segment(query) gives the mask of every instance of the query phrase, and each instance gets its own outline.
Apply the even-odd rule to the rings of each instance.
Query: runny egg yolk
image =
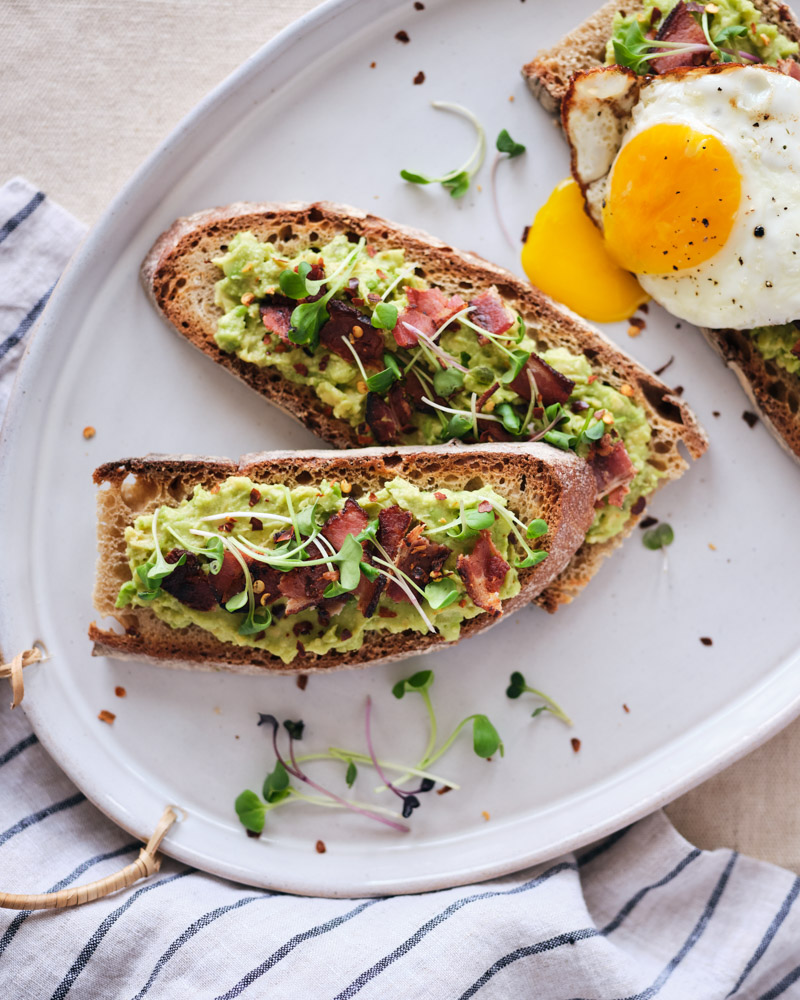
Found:
[[[606,243],[614,258],[626,269],[639,274],[666,274],[697,266],[712,257],[723,247],[731,232],[741,197],[741,177],[732,156],[717,137],[700,133],[683,124],[657,124],[636,135],[619,152],[613,168],[603,216]]]
[[[626,319],[649,298],[632,275],[612,258],[604,243],[603,236],[586,214],[581,189],[574,180],[568,179],[559,184],[537,214],[529,230],[522,252],[521,261],[523,269],[533,284],[583,317],[596,322],[611,322]]]

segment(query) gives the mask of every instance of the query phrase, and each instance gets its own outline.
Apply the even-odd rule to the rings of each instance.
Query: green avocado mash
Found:
[[[298,636],[306,650],[319,655],[332,650],[349,651],[360,648],[366,632],[378,630],[394,633],[406,630],[429,631],[417,606],[382,593],[372,617],[361,615],[355,594],[343,593],[344,606],[331,615],[320,614],[315,606],[294,614],[279,614],[284,601],[270,602],[271,622],[246,632],[247,600],[233,611],[216,603],[210,610],[196,610],[163,589],[167,576],[142,589],[148,568],[158,577],[156,544],[153,535],[153,515],[140,516],[125,532],[132,581],[122,586],[117,607],[129,604],[148,608],[175,629],[194,624],[212,633],[221,641],[264,649],[290,663],[298,653]],[[295,528],[295,538],[319,537],[319,529],[347,503],[339,482],[293,487],[260,485],[245,476],[229,477],[215,493],[200,487],[178,506],[158,508],[156,534],[161,558],[176,550],[196,559],[192,572],[212,573],[214,548],[229,551],[238,543],[277,559],[275,535],[285,528]],[[446,640],[457,640],[462,623],[483,612],[468,595],[459,575],[455,571],[458,554],[470,555],[480,532],[466,525],[465,516],[480,517],[479,527],[489,528],[493,545],[510,566],[498,594],[503,601],[521,590],[516,565],[532,552],[536,542],[526,543],[527,553],[511,528],[505,499],[488,486],[476,491],[454,491],[444,487],[432,493],[424,492],[399,476],[377,491],[357,500],[372,523],[382,508],[397,506],[413,514],[412,525],[423,524],[423,538],[451,549],[442,567],[440,581],[453,592],[449,603],[438,610],[418,594],[419,606]],[[481,500],[490,501],[499,514],[476,511]],[[528,534],[546,535],[546,523],[536,520],[537,531]],[[544,551],[536,549],[534,563],[545,559]],[[309,560],[294,563],[302,569]],[[177,564],[166,560],[174,573]]]
[[[800,341],[800,331],[794,322],[782,325],[756,328],[749,331],[749,335],[752,339],[760,353],[768,360],[774,360],[776,364],[794,375],[800,372],[800,357],[793,351]]]
[[[423,344],[399,349],[391,329],[382,329],[385,365],[391,357],[399,373],[414,372],[428,398],[437,397],[444,406],[413,411],[414,428],[397,439],[402,444],[433,444],[456,437],[474,439],[493,421],[521,441],[535,435],[558,447],[574,449],[585,458],[592,445],[591,426],[605,415],[606,428],[622,440],[637,472],[621,508],[603,502],[586,539],[591,543],[604,542],[623,530],[635,501],[655,490],[661,471],[650,462],[651,431],[643,408],[592,372],[590,360],[561,348],[538,352],[543,360],[576,383],[566,403],[558,409],[535,407],[510,387],[509,367],[514,357],[539,351],[535,336],[518,315],[507,334],[489,339],[471,327],[466,309],[442,331],[436,342],[451,361],[444,372],[434,353]],[[373,442],[367,415],[368,386],[363,378],[376,370],[361,371],[354,357],[352,363],[320,345],[311,350],[265,330],[260,304],[281,293],[281,275],[322,260],[336,299],[345,299],[345,285],[367,320],[382,301],[395,307],[399,315],[408,304],[408,290],[430,288],[401,248],[377,251],[339,235],[327,244],[302,251],[289,259],[281,258],[270,242],[261,242],[250,232],[237,233],[216,262],[224,275],[216,285],[216,303],[223,311],[215,338],[221,349],[255,365],[275,367],[288,381],[310,386],[336,417],[356,428],[366,444]],[[485,390],[494,387],[479,423],[472,409]]]
[[[713,41],[724,31],[718,45],[733,51],[742,51],[758,57],[767,65],[774,66],[779,59],[790,57],[798,52],[798,45],[782,34],[775,25],[760,20],[759,12],[750,0],[715,0],[713,6],[718,10],[708,14],[709,35]],[[614,17],[612,35],[607,44],[605,61],[608,66],[617,63],[614,41],[622,41],[627,28],[637,20],[648,27],[660,25],[677,4],[678,0],[644,0],[640,11],[634,15],[627,15],[617,12]],[[744,61],[725,54],[726,61]],[[739,26],[746,30],[740,34],[735,31]],[[660,12],[653,21],[653,10]],[[643,65],[641,72],[648,72],[649,68]]]

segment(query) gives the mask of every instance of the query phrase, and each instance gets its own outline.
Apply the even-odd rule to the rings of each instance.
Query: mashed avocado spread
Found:
[[[706,6],[708,34],[713,42],[719,38],[719,46],[730,51],[713,53],[716,61],[750,62],[745,58],[730,53],[743,52],[756,57],[767,65],[775,66],[779,60],[795,55],[798,51],[798,45],[782,34],[776,26],[760,19],[761,15],[750,0],[715,0],[714,4]],[[625,40],[627,30],[637,21],[642,24],[645,32],[658,29],[680,0],[644,0],[640,11],[633,15],[624,15],[618,11],[614,18],[612,35],[608,42],[606,52],[606,64],[611,65],[620,62],[614,44]],[[633,66],[639,72],[649,72],[656,67],[656,63]],[[691,54],[686,64],[692,64]]]
[[[419,267],[400,249],[377,250],[340,234],[325,245],[309,247],[288,259],[249,232],[239,232],[216,261],[223,275],[216,285],[216,303],[222,311],[216,335],[218,347],[248,363],[275,368],[290,382],[309,386],[334,416],[354,426],[360,444],[431,444],[449,440],[542,440],[587,458],[601,441],[622,441],[636,473],[625,496],[601,502],[586,541],[605,542],[623,529],[636,502],[653,491],[662,472],[651,461],[651,429],[644,409],[626,394],[594,374],[588,357],[559,348],[539,350],[534,332],[491,290],[466,303],[457,296],[448,299],[419,276]],[[410,324],[403,336],[398,335],[405,320]],[[349,347],[338,334],[349,332]]]
[[[377,491],[352,499],[349,484],[323,481],[317,486],[262,485],[237,475],[210,489],[197,487],[192,496],[175,507],[162,506],[152,515],[140,516],[125,534],[132,580],[123,585],[116,606],[145,606],[175,629],[195,624],[224,642],[261,648],[290,663],[301,649],[316,654],[359,649],[367,632],[438,631],[446,640],[457,640],[462,624],[520,592],[518,569],[544,561],[547,551],[538,547],[549,529],[541,518],[524,525],[509,511],[506,499],[486,485],[477,491],[441,489],[426,493],[399,476]]]
[[[782,325],[756,328],[749,331],[749,335],[752,339],[760,353],[768,360],[774,360],[776,364],[790,373],[795,374],[800,373],[800,356],[795,352],[800,344],[800,331],[794,322]]]

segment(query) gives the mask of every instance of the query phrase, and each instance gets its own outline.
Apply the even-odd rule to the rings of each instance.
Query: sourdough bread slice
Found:
[[[618,12],[628,15],[639,13],[643,6],[640,0],[626,3],[621,0],[608,0],[597,11],[551,47],[540,51],[532,60],[522,67],[522,75],[534,95],[548,112],[557,113],[574,74],[604,65],[607,42],[611,36],[614,17]],[[751,0],[763,19],[779,27],[781,32],[794,41],[800,42],[800,25],[787,5],[773,0]]]
[[[520,593],[504,602],[499,619],[484,612],[462,624],[461,638],[481,632],[534,598],[561,573],[583,541],[594,514],[597,482],[588,463],[571,453],[556,451],[545,444],[513,444],[459,445],[346,451],[271,452],[245,456],[237,462],[211,458],[158,456],[109,463],[97,469],[93,478],[98,487],[98,560],[94,602],[99,614],[117,619],[123,633],[91,623],[89,635],[94,642],[93,654],[138,659],[175,667],[225,670],[238,673],[297,673],[366,666],[418,654],[448,645],[440,636],[407,630],[399,633],[367,632],[360,650],[314,655],[303,650],[289,665],[264,649],[223,642],[197,625],[173,629],[147,607],[114,608],[120,586],[130,578],[124,531],[139,515],[151,513],[161,505],[176,506],[200,485],[208,489],[234,475],[245,475],[260,484],[308,485],[326,479],[349,481],[354,499],[401,475],[423,491],[477,489],[489,485],[508,500],[509,507],[526,523],[539,516],[546,519],[551,529],[542,541],[549,557],[536,567],[519,570]]]
[[[680,476],[687,466],[677,446],[682,441],[693,458],[699,457],[707,447],[706,435],[687,406],[667,386],[584,321],[508,271],[470,253],[462,252],[416,229],[389,222],[349,206],[326,203],[237,203],[179,219],[158,239],[142,265],[141,277],[146,291],[169,325],[199,350],[328,441],[342,448],[357,445],[356,430],[344,421],[335,419],[310,387],[289,382],[269,367],[259,368],[219,349],[214,338],[221,311],[214,303],[214,285],[221,273],[212,262],[238,231],[250,230],[258,239],[271,241],[279,252],[290,257],[310,244],[324,243],[343,233],[355,240],[363,236],[374,249],[403,248],[420,266],[418,273],[449,296],[458,294],[467,300],[494,286],[506,305],[520,313],[528,326],[535,330],[541,349],[564,347],[576,354],[586,354],[610,385],[633,390],[632,399],[645,409],[653,433],[651,461],[663,475],[662,484]],[[550,610],[571,600],[596,572],[605,557],[620,543],[638,519],[632,515],[624,531],[607,542],[583,544],[563,574],[538,597],[538,602]]]

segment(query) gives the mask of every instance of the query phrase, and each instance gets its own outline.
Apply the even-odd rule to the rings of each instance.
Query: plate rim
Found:
[[[622,809],[536,850],[520,851],[496,861],[487,857],[480,863],[455,871],[407,876],[402,885],[390,884],[393,895],[448,888],[510,874],[589,844],[648,814],[722,770],[770,738],[800,714],[800,671],[793,685],[791,679],[800,658],[799,649],[777,664],[759,681],[671,743],[657,749],[615,775],[616,784],[626,783],[637,770],[646,775],[660,756],[679,747],[689,753],[726,729],[719,747],[699,764]],[[229,98],[263,72],[269,62],[350,9],[363,6],[367,0],[327,0],[297,19],[257,50],[192,108],[131,176],[83,240],[67,266],[28,341],[12,391],[0,434],[0,446],[13,456],[20,435],[26,396],[31,395],[47,343],[54,337],[55,320],[64,303],[68,303],[88,264],[116,225],[118,214],[133,200],[141,201],[148,191],[163,191],[183,149],[191,145],[194,131]],[[181,842],[181,838],[168,835],[160,849],[163,854],[215,875],[241,883],[303,895],[341,897],[385,895],[387,884],[342,880],[328,872],[329,883],[320,885],[313,874],[257,880]],[[103,791],[53,737],[34,696],[22,704],[42,745],[91,803],[114,823],[144,840],[151,832],[110,808],[103,798]],[[14,591],[0,582],[0,622],[6,642],[18,634],[23,615],[15,614]],[[11,494],[11,462],[0,462],[0,508],[5,507]],[[761,720],[754,725],[743,721],[737,729],[725,724],[725,718],[735,712],[744,720],[753,712]],[[404,0],[381,0],[381,14],[405,6]],[[777,708],[770,708],[770,700],[782,692],[786,697]],[[28,688],[34,693],[40,678],[34,675]],[[148,212],[157,204],[159,197],[151,193]],[[598,792],[597,784],[583,793],[587,797]]]

